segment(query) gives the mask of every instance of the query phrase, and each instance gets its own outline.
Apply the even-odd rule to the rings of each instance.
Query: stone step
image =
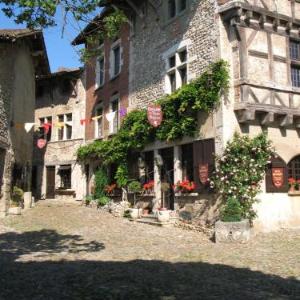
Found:
[[[128,220],[133,221],[139,223],[151,225],[156,226],[164,227],[168,227],[172,225],[172,223],[168,222],[160,222],[156,220],[158,219],[154,218],[144,218],[144,217],[139,219],[133,220],[135,219],[130,219]]]

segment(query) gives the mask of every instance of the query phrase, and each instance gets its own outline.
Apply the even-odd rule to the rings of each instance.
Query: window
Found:
[[[168,18],[171,19],[175,17],[175,16],[179,14],[186,9],[187,5],[187,1],[185,0],[169,0],[168,3]]]
[[[300,180],[300,156],[297,156],[288,163],[288,177],[291,178],[291,177],[297,180]]]
[[[105,60],[103,55],[102,57],[101,57],[97,59],[96,68],[96,85],[95,83],[96,88],[103,86],[105,82]]]
[[[187,50],[188,49],[184,48],[179,50],[174,54],[168,57],[167,64],[167,93],[172,93],[183,85],[187,83],[188,79],[188,72],[187,65],[188,55]]]
[[[95,123],[95,138],[102,138],[103,136],[103,107],[102,103],[98,105],[95,110],[95,118],[96,116]]]
[[[71,189],[71,165],[61,165],[58,172],[60,177],[60,188],[63,189]]]
[[[113,77],[117,76],[120,72],[121,66],[120,64],[121,60],[121,54],[120,45],[114,47],[112,51],[113,51],[113,74],[112,72]]]
[[[49,141],[51,140],[52,130],[52,117],[44,117],[39,119],[40,121],[40,134],[43,135],[46,140]]]
[[[119,125],[119,98],[116,98],[111,101],[111,110],[112,114],[114,111],[114,117],[112,125],[112,133],[117,133]]]
[[[58,123],[57,126],[57,140],[67,140],[72,139],[72,114],[70,113],[68,114],[62,115],[58,115],[57,118]]]
[[[291,76],[292,86],[296,87],[300,87],[300,42],[291,40],[290,43],[290,57],[292,62],[291,67]]]
[[[190,181],[194,181],[194,169],[193,150],[193,144],[187,144],[182,146],[182,159],[181,157],[182,164],[183,178],[181,179],[186,179]]]

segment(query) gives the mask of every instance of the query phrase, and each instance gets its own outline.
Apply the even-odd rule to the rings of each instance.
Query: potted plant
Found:
[[[295,179],[291,177],[291,178],[288,179],[289,187],[289,192],[294,192],[295,190],[296,180]]]
[[[9,212],[9,214],[14,215],[21,215],[22,204],[23,204],[24,193],[22,189],[17,187],[18,186],[14,186],[13,189],[10,205]]]
[[[134,206],[131,210],[131,216],[133,219],[137,219],[142,213],[139,209],[135,207],[136,203],[136,193],[140,192],[142,189],[140,182],[139,182],[135,180],[133,181],[131,181],[128,185],[128,192],[133,193],[134,202]]]
[[[154,185],[154,180],[150,180],[150,181],[144,184],[143,186],[143,190],[145,194],[151,194],[153,193]]]
[[[220,215],[220,220],[216,222],[215,227],[215,236],[216,242],[247,242],[250,238],[250,224],[249,220],[242,218],[242,208],[238,200],[232,197],[233,198],[229,198]]]
[[[180,182],[179,180],[176,184],[174,188],[174,192],[179,194],[184,193],[182,194],[187,194],[192,193],[195,189],[196,188],[195,183],[186,179]]]

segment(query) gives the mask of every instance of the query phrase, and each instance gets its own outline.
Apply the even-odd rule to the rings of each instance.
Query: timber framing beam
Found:
[[[295,38],[300,38],[300,20],[294,17],[290,17],[268,10],[267,9],[249,5],[249,4],[242,2],[231,2],[221,6],[218,11],[224,21],[230,23],[230,25],[235,26],[249,27],[258,30],[264,30],[270,32],[275,32],[278,34]]]

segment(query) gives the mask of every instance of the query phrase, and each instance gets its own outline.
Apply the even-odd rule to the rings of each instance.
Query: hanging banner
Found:
[[[37,142],[37,147],[41,149],[45,147],[47,143],[47,140],[43,139],[38,139]]]
[[[44,123],[42,126],[44,130],[44,133],[47,134],[49,133],[50,127],[53,125],[49,123]]]
[[[32,123],[28,122],[30,123],[25,123],[24,126],[26,132],[29,133],[36,124],[37,123]]]
[[[91,120],[92,119],[81,119],[80,122],[81,125],[88,124],[90,124]]]
[[[281,188],[283,186],[284,182],[284,168],[283,168],[275,167],[277,168],[272,168],[272,179],[273,185],[277,188]]]
[[[163,118],[163,113],[160,105],[149,105],[147,109],[147,117],[149,122],[153,127],[157,127],[161,125]]]
[[[198,166],[198,170],[199,178],[200,182],[204,185],[208,182],[208,178],[209,172],[208,164],[199,164]]]

